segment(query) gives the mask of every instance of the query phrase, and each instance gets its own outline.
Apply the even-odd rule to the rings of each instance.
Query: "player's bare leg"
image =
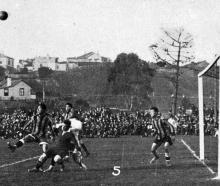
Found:
[[[170,159],[171,159],[170,156],[169,149],[168,149],[170,145],[169,144],[168,142],[165,142],[164,146],[165,152],[165,158],[166,166],[169,167],[171,166]]]
[[[90,154],[87,148],[82,140],[80,140],[80,144],[82,148],[86,153],[86,157],[88,157]]]
[[[45,170],[43,171],[45,172],[49,172],[53,171],[54,167],[56,163],[60,165],[61,165],[60,171],[63,172],[64,170],[64,166],[61,156],[57,155],[52,158],[50,166]]]
[[[54,159],[55,163],[59,164],[61,167],[60,166],[60,171],[63,172],[65,167],[62,159],[61,156],[57,155],[54,157]]]
[[[28,172],[42,172],[43,171],[42,168],[43,164],[46,162],[47,158],[46,154],[44,152],[39,158],[37,163],[35,167],[31,169],[28,169]]]
[[[85,170],[87,170],[88,169],[86,165],[82,162],[82,153],[79,151],[74,150],[72,154],[72,157],[73,159],[80,167],[81,168]]]
[[[46,142],[40,142],[39,146],[40,145],[42,147],[42,151],[45,153],[47,151],[48,147],[48,143]]]
[[[160,145],[159,145],[155,143],[153,143],[151,149],[151,151],[154,156],[151,160],[150,163],[151,164],[152,164],[159,159],[159,155],[158,155],[156,150],[157,150]]]
[[[50,165],[47,169],[42,172],[51,172],[53,170],[54,166],[52,165]]]
[[[24,142],[25,143],[24,139],[20,139],[19,141],[14,144],[12,144],[9,142],[7,142],[8,147],[11,151],[12,152],[13,152],[18,148],[22,146],[23,146]]]

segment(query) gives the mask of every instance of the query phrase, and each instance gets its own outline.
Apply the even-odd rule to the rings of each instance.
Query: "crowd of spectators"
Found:
[[[74,110],[74,115],[83,122],[83,135],[86,137],[119,137],[123,135],[136,135],[147,136],[152,135],[152,129],[151,120],[148,112],[144,111],[140,111],[132,112],[114,109],[100,108],[92,108],[86,111],[78,110]],[[0,137],[5,139],[8,138],[20,138],[29,131],[23,131],[22,129],[26,122],[30,120],[34,112],[32,111],[25,112],[21,110],[15,110],[12,114],[6,113],[0,114]],[[187,113],[185,109],[180,107],[176,116],[179,124],[177,128],[177,134],[184,135],[198,135],[198,112],[194,111],[189,113]],[[213,109],[205,109],[205,135],[214,135],[217,128],[216,121],[215,123],[214,113]],[[64,111],[61,109],[55,112],[49,112],[51,118],[54,124],[62,122],[63,120]]]

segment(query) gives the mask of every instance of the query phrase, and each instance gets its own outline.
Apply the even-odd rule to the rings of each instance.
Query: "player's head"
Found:
[[[151,107],[150,109],[150,113],[151,117],[153,117],[157,115],[159,111],[157,107]]]
[[[71,121],[67,119],[68,120],[64,120],[64,124],[65,124],[63,127],[63,131],[68,131],[71,125]]]
[[[37,108],[37,113],[40,114],[46,112],[46,105],[43,103],[39,103],[38,107]]]
[[[71,103],[66,103],[65,107],[66,111],[67,112],[71,111],[71,110],[73,107]]]

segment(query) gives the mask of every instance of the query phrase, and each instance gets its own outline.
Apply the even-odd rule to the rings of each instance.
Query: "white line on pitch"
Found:
[[[211,173],[211,174],[215,174],[216,172],[213,171],[204,161],[200,160],[200,158],[196,155],[195,151],[193,151],[189,145],[182,139],[181,140],[181,141],[190,152],[194,157],[208,169]]]
[[[2,168],[10,166],[21,163],[31,160],[39,158],[39,156],[34,156],[36,157],[33,157],[25,159],[15,162],[7,164],[5,164],[1,165],[0,168]]]
[[[121,167],[123,167],[124,155],[124,142],[123,145],[122,154],[121,163]]]

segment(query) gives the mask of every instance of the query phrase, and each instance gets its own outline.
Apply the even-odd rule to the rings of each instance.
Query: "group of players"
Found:
[[[66,112],[62,123],[56,124],[54,128],[49,115],[46,111],[46,106],[44,103],[40,103],[37,108],[37,114],[33,116],[31,120],[24,126],[24,130],[30,125],[32,124],[32,132],[21,139],[14,144],[8,143],[8,148],[13,152],[18,148],[22,146],[26,143],[32,142],[39,143],[40,146],[42,146],[43,153],[39,158],[34,168],[27,170],[30,172],[37,172],[41,171],[45,172],[52,171],[56,163],[60,165],[60,171],[64,171],[64,162],[71,157],[79,166],[85,170],[87,170],[86,165],[82,161],[82,149],[84,150],[87,156],[89,156],[89,153],[85,145],[82,140],[82,122],[75,117],[71,103],[67,103],[65,107]],[[159,158],[157,151],[157,149],[164,143],[165,155],[165,161],[167,166],[171,166],[170,159],[169,147],[173,144],[174,137],[176,130],[176,124],[175,120],[171,117],[166,119],[162,119],[158,113],[159,113],[158,107],[151,107],[149,113],[152,119],[152,125],[154,133],[154,140],[152,144],[151,150],[153,157],[150,162],[150,164],[156,162]],[[52,135],[52,139],[55,139],[56,134],[58,134],[58,138],[55,143],[48,146],[48,141],[47,136],[48,128]],[[51,162],[49,167],[43,171],[43,167],[44,163],[51,157]]]
[[[48,158],[51,158],[51,163],[48,169],[43,172],[52,171],[55,164],[60,164],[61,166],[60,170],[63,171],[64,169],[64,161],[68,159],[71,155],[73,159],[82,169],[87,169],[86,165],[82,161],[82,154],[81,149],[85,150],[86,156],[90,155],[88,151],[82,140],[82,134],[81,136],[82,126],[82,122],[74,117],[72,105],[71,103],[67,103],[65,107],[66,111],[63,122],[55,125],[54,128],[52,122],[49,115],[46,111],[46,106],[44,103],[40,103],[37,108],[37,114],[33,116],[31,120],[24,126],[24,130],[30,125],[32,125],[32,132],[21,139],[14,144],[8,143],[8,148],[13,152],[18,148],[22,147],[26,143],[34,142],[39,144],[42,148],[43,152],[41,156],[40,156],[36,165],[33,169],[27,170],[30,172],[36,172],[43,171],[42,167]],[[58,135],[56,142],[48,146],[48,136],[47,138],[48,128],[52,136],[53,141],[55,141],[55,136]]]

